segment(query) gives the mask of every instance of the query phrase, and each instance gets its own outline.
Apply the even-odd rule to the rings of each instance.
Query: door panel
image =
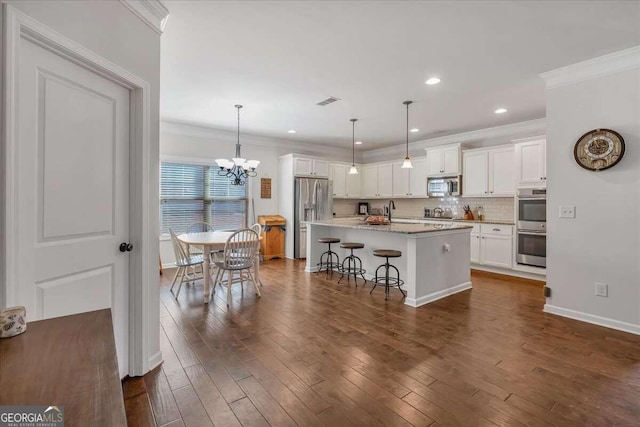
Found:
[[[25,305],[31,320],[67,315],[104,308],[111,308],[120,372],[122,376],[128,372],[129,262],[127,254],[118,251],[119,243],[129,241],[129,145],[130,95],[129,90],[25,39],[20,39],[18,103],[19,134],[17,180],[19,187],[17,197],[18,239],[17,248],[19,287],[17,303]]]
[[[409,172],[411,169],[406,168],[402,169],[402,163],[393,163],[393,197],[407,197],[409,194]]]
[[[472,233],[470,239],[470,262],[475,263],[480,263],[480,235],[478,234]]]
[[[333,164],[331,167],[331,179],[333,183],[333,196],[338,197],[344,197],[346,194],[346,178],[345,171],[346,167],[345,165]]]
[[[381,197],[392,197],[393,193],[393,175],[392,164],[390,163],[388,164],[384,164],[378,165],[378,174],[377,178],[378,194]]]
[[[507,268],[512,268],[513,243],[512,236],[483,235],[481,238],[481,264],[486,265]]]
[[[374,166],[366,166],[362,168],[362,188],[363,196],[368,197],[377,197],[378,193],[378,171],[377,166],[373,165]]]
[[[488,195],[488,181],[487,176],[488,172],[487,168],[488,162],[488,155],[486,151],[480,151],[476,152],[464,153],[464,159],[463,166],[464,170],[463,175],[463,186],[462,191],[465,196],[484,196]]]
[[[497,196],[515,196],[515,156],[513,147],[503,149],[493,150],[489,152],[489,187],[490,195]]]
[[[413,161],[413,167],[409,173],[409,195],[412,197],[427,197],[427,173],[426,169],[427,167],[427,163],[425,159]]]
[[[443,150],[443,170],[445,174],[450,175],[460,175],[460,162],[459,149],[456,145],[456,147],[448,148]]]
[[[444,171],[443,158],[443,150],[428,150],[427,153],[427,172],[429,176],[437,175],[441,175]]]
[[[361,187],[362,166],[357,166],[359,174],[350,174],[346,171],[346,197],[358,197],[362,194]],[[348,165],[345,169],[349,169]]]
[[[329,175],[329,167],[330,163],[326,161],[320,160],[314,160],[313,163],[313,175],[321,177],[328,177]]]
[[[305,176],[312,175],[312,160],[310,159],[298,158],[294,158],[294,175],[303,175]]]

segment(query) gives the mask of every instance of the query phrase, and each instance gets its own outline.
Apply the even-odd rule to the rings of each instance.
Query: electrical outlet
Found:
[[[608,297],[608,285],[603,283],[596,282],[595,286],[595,290],[596,296],[607,297]]]
[[[560,206],[560,212],[559,214],[560,218],[575,218],[575,206]]]

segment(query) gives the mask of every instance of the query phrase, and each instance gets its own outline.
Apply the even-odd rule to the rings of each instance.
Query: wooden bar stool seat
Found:
[[[324,238],[319,238],[318,241],[319,243],[323,243],[328,245],[328,250],[322,253],[320,257],[320,261],[317,265],[318,269],[317,268],[316,274],[320,273],[321,271],[325,271],[327,278],[331,274],[336,270],[340,268],[340,262],[338,254],[331,250],[331,244],[340,243],[340,238],[326,237]]]
[[[385,263],[376,268],[375,277],[373,281],[374,285],[370,292],[371,294],[377,285],[385,285],[385,300],[388,299],[390,288],[397,287],[402,293],[405,298],[407,293],[400,287],[405,283],[400,278],[399,270],[393,265],[389,263],[389,258],[397,258],[402,256],[402,252],[397,250],[387,249],[378,249],[373,252],[374,256],[385,258]],[[384,269],[384,275],[379,277],[378,273],[380,269]],[[392,269],[395,271],[395,275],[390,274]]]
[[[352,274],[357,288],[357,276],[360,275],[366,285],[366,278],[363,276],[366,270],[362,268],[362,262],[360,258],[354,255],[354,249],[361,249],[365,247],[364,243],[348,242],[340,243],[340,247],[346,249],[350,250],[350,255],[344,258],[340,267],[339,271],[342,275],[338,281],[339,284],[345,275],[347,276],[348,283]]]

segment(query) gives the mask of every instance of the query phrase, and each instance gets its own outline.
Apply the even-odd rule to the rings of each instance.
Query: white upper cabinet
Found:
[[[427,149],[427,176],[447,176],[460,175],[461,171],[461,148],[459,143],[447,146],[430,148]]]
[[[377,178],[378,184],[378,197],[393,197],[393,168],[391,163],[387,164],[382,164],[378,165],[378,174]]]
[[[348,171],[350,169],[350,165],[345,167],[346,179],[346,197],[352,198],[353,197],[361,197],[361,181],[362,167],[357,165],[358,174],[349,174]]]
[[[513,146],[499,149],[489,151],[488,178],[489,194],[495,197],[511,197],[515,196],[515,189],[516,185],[515,178],[515,154]]]
[[[346,197],[346,166],[342,164],[330,164],[330,174],[329,178],[332,182],[333,189],[332,193],[334,197]]]
[[[293,159],[294,171],[294,175],[299,176],[308,176],[329,177],[329,170],[330,166],[329,162],[324,160],[312,159],[300,157],[296,157]]]
[[[329,175],[329,170],[330,164],[328,161],[320,160],[313,160],[313,175],[315,176],[324,177],[328,177]]]
[[[546,139],[540,139],[538,140],[517,143],[515,144],[516,172],[516,180],[518,188],[546,187]]]
[[[423,159],[413,160],[413,168],[409,170],[409,197],[427,197],[427,186],[426,182],[427,176],[427,161],[424,157]]]
[[[367,198],[373,198],[378,197],[378,174],[377,165],[369,165],[361,168],[362,178],[362,195]]]
[[[465,196],[484,196],[488,195],[488,151],[465,151],[463,155],[463,177],[462,194]]]
[[[409,197],[410,175],[410,169],[407,168],[403,169],[402,166],[402,162],[398,162],[393,164],[393,197]]]
[[[361,168],[362,176],[361,184],[362,182],[362,196],[368,198],[389,197],[393,197],[393,166],[390,162],[386,164],[370,165]]]
[[[349,174],[350,165],[344,164],[330,164],[330,173],[329,177],[333,184],[333,196],[337,198],[356,198],[361,196],[361,179],[362,167],[358,167],[359,174]]]
[[[297,158],[297,157],[293,159],[294,169],[294,175],[312,175],[313,165],[313,160],[304,158]]]
[[[514,148],[511,146],[491,149],[468,150],[463,153],[463,180],[462,193],[464,196],[495,197],[511,197],[515,196]]]

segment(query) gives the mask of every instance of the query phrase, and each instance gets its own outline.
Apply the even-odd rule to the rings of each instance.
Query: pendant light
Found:
[[[349,174],[358,174],[358,171],[355,165],[355,122],[359,119],[349,119],[352,123],[352,165],[349,171]]]
[[[244,107],[240,105],[233,106],[237,109],[237,119],[238,123],[237,128],[237,137],[235,157],[231,160],[223,159],[216,159],[216,162],[219,167],[218,175],[227,177],[231,179],[233,185],[244,185],[247,177],[254,177],[258,174],[255,171],[260,162],[257,160],[247,160],[241,157],[240,132],[240,109]]]
[[[409,156],[408,146],[409,142],[409,105],[413,103],[413,101],[404,101],[403,104],[406,105],[406,156],[403,162],[402,167],[403,168],[413,168],[411,160]]]

